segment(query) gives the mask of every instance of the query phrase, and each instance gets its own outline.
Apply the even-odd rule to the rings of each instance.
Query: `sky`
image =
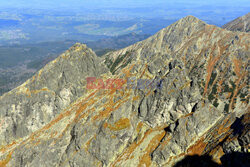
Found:
[[[24,11],[19,9],[24,8],[29,10],[32,9],[42,9],[46,11],[55,11],[58,13],[67,14],[65,13],[78,14],[102,14],[106,14],[107,18],[109,15],[120,17],[135,17],[150,18],[163,17],[169,19],[178,19],[187,15],[192,15],[204,20],[216,20],[221,19],[225,22],[246,14],[250,11],[250,0],[0,0],[0,11],[6,9],[9,11],[17,12]],[[14,8],[19,8],[18,11]]]
[[[249,6],[250,8],[250,4],[249,0],[0,0],[0,8],[13,8],[11,7],[28,8],[41,9],[48,8],[46,9],[55,8],[59,8],[57,7],[66,8],[107,8],[111,7],[122,8],[126,7],[131,8],[139,7],[162,6],[166,6],[171,5],[169,6],[188,5],[193,5],[200,6],[198,5],[227,6]]]

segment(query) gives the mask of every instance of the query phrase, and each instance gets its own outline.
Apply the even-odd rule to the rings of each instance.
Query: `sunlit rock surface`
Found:
[[[0,97],[1,131],[0,166],[82,166],[86,167],[105,166],[129,167],[136,166],[172,166],[188,155],[210,155],[216,163],[220,164],[223,156],[228,153],[236,152],[249,153],[249,118],[248,69],[250,34],[243,32],[233,32],[210,25],[192,16],[188,16],[169,26],[148,39],[117,51],[108,53],[101,58],[97,58],[95,54],[83,44],[77,44],[45,67],[23,85]],[[133,78],[137,80],[157,81],[157,87],[146,85],[145,89],[127,87],[126,82],[120,83],[123,89],[86,89],[86,77],[96,77],[105,81],[110,78],[127,80]]]
[[[223,28],[231,31],[235,31],[248,32],[250,31],[250,13],[247,14],[232,21],[224,25]]]

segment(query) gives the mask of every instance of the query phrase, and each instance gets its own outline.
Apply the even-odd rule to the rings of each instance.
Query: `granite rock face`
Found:
[[[82,88],[86,85],[86,76],[98,76],[102,73],[109,71],[105,66],[101,64],[99,59],[92,50],[81,44],[75,44],[75,45],[41,70],[24,84],[10,92],[0,97],[0,120],[2,121],[0,135],[0,145],[9,144],[18,138],[24,138],[47,124],[64,109],[87,91]]]
[[[65,166],[76,167],[115,166],[119,167],[144,166],[172,166],[188,155],[210,155],[217,164],[224,163],[226,154],[236,152],[248,154],[249,150],[249,120],[248,69],[250,34],[243,32],[233,32],[210,25],[192,16],[187,16],[145,40],[123,49],[108,53],[100,59],[89,49],[85,45],[77,44],[53,62],[49,64],[37,74],[23,85],[6,94],[0,98],[0,110],[2,125],[1,131],[0,166]],[[105,82],[109,79],[121,79],[114,81],[114,85],[103,89],[86,89],[86,77],[96,77]]]
[[[231,31],[235,31],[248,32],[250,31],[250,13],[247,14],[234,20],[233,21],[226,24],[221,28],[223,28]]]

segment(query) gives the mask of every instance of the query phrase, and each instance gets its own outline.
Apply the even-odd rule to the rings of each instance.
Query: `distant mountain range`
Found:
[[[112,7],[88,8],[88,4],[93,4],[93,1],[85,2],[81,8],[77,2],[77,8],[72,9],[68,6],[60,7],[61,2],[57,5],[51,5],[52,9],[47,7],[43,9],[36,8],[24,7],[29,5],[33,6],[40,5],[45,2],[40,2],[36,4],[24,2],[15,3],[11,0],[11,2],[7,2],[4,6],[11,6],[9,7],[3,7],[4,2],[2,1],[0,5],[0,46],[13,45],[19,44],[19,45],[52,41],[76,40],[85,43],[89,41],[94,41],[105,38],[124,35],[129,33],[146,34],[153,35],[161,29],[173,23],[179,19],[189,14],[193,15],[200,18],[209,24],[221,26],[233,19],[242,15],[249,10],[249,6],[239,3],[236,10],[233,2],[223,3],[224,9],[219,2],[215,1],[213,3],[218,5],[212,5],[212,2],[182,1],[181,3],[177,3],[174,1],[162,1],[161,4],[154,2],[147,2],[153,5],[142,7],[135,7],[135,4],[145,4],[145,1],[136,2],[130,3],[134,6],[123,6],[122,8]],[[111,4],[107,0],[106,4]],[[100,5],[99,0],[97,5]],[[69,2],[73,5],[73,2]],[[127,1],[122,3],[128,3]]]
[[[68,40],[64,41],[45,42],[34,44],[28,44],[12,46],[0,46],[0,95],[20,85],[34,74],[38,70],[45,66],[48,63],[57,57],[75,43],[78,41]],[[117,49],[123,48],[130,45],[142,40],[146,39],[150,35],[145,35],[139,34],[132,33],[121,36],[105,38],[94,42],[89,42],[86,44],[95,51],[98,56],[101,56],[110,51],[113,51]]]
[[[168,25],[176,21],[176,18],[169,18],[169,19],[161,17],[145,18],[130,16],[123,11],[124,15],[120,16],[120,14],[114,15],[111,9],[101,10],[96,10],[93,15],[92,11],[86,10],[85,12],[67,11],[48,10],[28,9],[22,9],[24,10],[17,9],[17,12],[13,12],[14,9],[6,9],[4,10],[0,10],[0,46],[19,45],[52,41],[60,41],[71,40],[83,42],[95,41],[106,38],[124,35],[132,33],[141,34],[148,34],[152,35],[164,27],[164,25]],[[143,9],[144,12],[149,12],[145,9]],[[107,14],[111,12],[113,14]]]
[[[77,43],[41,69],[23,84],[0,97],[0,166],[79,166],[94,167],[98,166],[119,167],[140,167],[181,166],[185,165],[192,166],[249,166],[249,122],[248,69],[250,34],[246,32],[233,32],[206,23],[193,16],[187,16],[174,23],[148,38],[122,49],[109,52],[99,58],[86,44]]]

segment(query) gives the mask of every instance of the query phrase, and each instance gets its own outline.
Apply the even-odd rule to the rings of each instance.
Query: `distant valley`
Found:
[[[42,43],[19,45],[9,46],[0,46],[0,95],[18,86],[32,76],[36,71],[40,69],[49,62],[56,58],[60,54],[64,52],[78,41],[69,40],[65,41],[41,42]],[[111,37],[95,41],[87,42],[87,45],[95,51],[98,56],[101,56],[110,51],[123,48],[145,39],[150,36],[148,35],[132,33],[116,37]]]
[[[84,43],[95,51],[98,56],[101,56],[108,52],[123,48],[145,39],[161,29],[166,27],[183,16],[176,11],[172,11],[173,14],[167,17],[163,14],[166,9],[161,8],[151,9],[152,8],[120,9],[110,8],[99,10],[85,10],[70,11],[54,10],[22,9],[15,12],[11,9],[1,9],[0,14],[0,95],[14,88],[22,83],[34,74],[38,70],[42,68],[46,64],[55,58],[77,42]],[[219,15],[216,19],[206,16],[209,9],[202,7],[199,9],[204,12],[196,13],[205,21],[210,24],[220,25],[231,19],[224,14]],[[231,15],[237,15],[240,14],[236,12]],[[133,15],[127,13],[133,13]]]
[[[0,97],[0,154],[0,167],[27,166],[79,166],[94,167],[98,166],[115,167],[144,167],[221,166],[249,166],[249,126],[250,122],[249,103],[248,69],[250,34],[246,32],[247,19],[240,19],[232,24],[237,30],[229,28],[225,29],[207,23],[193,16],[186,16],[143,41],[136,42],[145,38],[134,34],[100,40],[95,43],[82,44],[78,42],[52,61],[48,63],[20,86],[12,90]],[[92,45],[94,49],[107,48],[98,57],[88,46]],[[56,54],[49,43],[42,45]],[[121,49],[115,49],[129,43],[136,43]],[[237,31],[243,23],[243,32]],[[115,45],[114,49],[108,46]],[[26,52],[31,51],[25,47]],[[44,64],[40,61],[37,65]],[[117,51],[107,51],[113,49]]]
[[[148,34],[152,35],[161,29],[177,20],[176,18],[167,19],[163,17],[142,18],[138,16],[116,16],[112,14],[109,14],[105,11],[97,11],[100,13],[94,15],[80,11],[78,12],[70,11],[72,12],[37,10],[27,9],[13,13],[11,9],[6,9],[1,11],[0,12],[0,45],[21,45],[25,44],[52,41],[77,40],[82,42],[93,41],[110,37],[114,37],[131,33],[144,34]]]

